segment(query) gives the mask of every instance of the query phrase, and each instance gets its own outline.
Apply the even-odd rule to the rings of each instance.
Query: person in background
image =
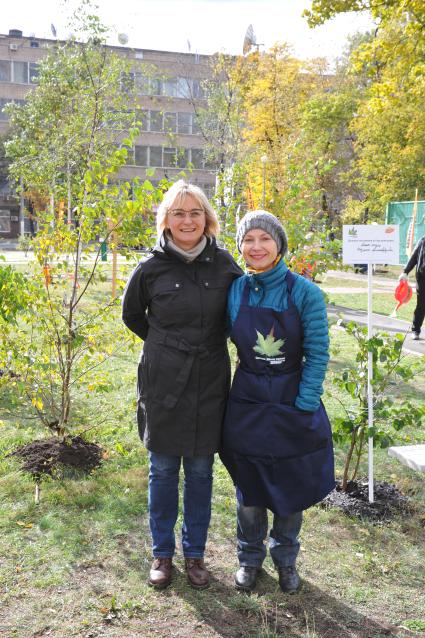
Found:
[[[235,575],[235,588],[246,591],[253,590],[266,553],[265,541],[268,530],[268,509],[273,513],[273,523],[269,536],[270,555],[278,572],[281,590],[292,593],[298,589],[300,580],[296,567],[303,510],[323,499],[335,486],[331,428],[321,399],[329,355],[328,323],[325,303],[322,292],[313,282],[291,272],[283,259],[287,249],[287,238],[283,226],[275,216],[265,211],[259,210],[246,214],[238,225],[236,238],[238,248],[247,264],[247,274],[234,281],[229,291],[228,310],[232,341],[236,344],[239,362],[232,384],[225,418],[220,455],[236,486],[237,504],[237,553],[240,567]]]
[[[425,234],[417,244],[411,256],[404,269],[403,273],[399,276],[399,280],[408,280],[408,275],[412,269],[416,266],[416,287],[417,301],[413,316],[412,329],[414,340],[419,340],[422,326],[424,321],[425,313]]]
[[[154,557],[149,576],[149,584],[159,589],[169,586],[172,576],[172,561],[175,550],[175,526],[178,514],[178,488],[180,467],[183,462],[184,476],[182,545],[188,582],[194,587],[201,589],[209,585],[209,575],[203,560],[211,511],[213,453],[218,451],[222,424],[230,382],[230,366],[226,340],[226,310],[227,292],[231,282],[243,272],[227,251],[218,247],[216,241],[219,225],[216,215],[202,190],[181,180],[168,189],[157,212],[158,241],[150,256],[140,262],[130,277],[123,296],[122,317],[127,327],[145,341],[138,368],[138,432],[149,452],[149,513]]]

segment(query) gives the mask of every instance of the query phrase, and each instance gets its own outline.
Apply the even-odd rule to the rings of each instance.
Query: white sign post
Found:
[[[372,315],[372,273],[374,264],[399,264],[399,225],[381,225],[374,224],[370,225],[343,225],[343,264],[367,264],[368,280],[368,313],[367,317],[368,339],[372,338],[373,334]],[[368,386],[367,390],[368,402],[368,425],[369,429],[373,427],[373,353],[368,352]],[[373,459],[373,437],[368,438],[368,452],[369,459],[368,468],[369,502],[374,502]]]

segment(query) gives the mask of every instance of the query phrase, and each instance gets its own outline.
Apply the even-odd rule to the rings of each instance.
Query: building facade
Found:
[[[128,164],[121,170],[119,178],[130,179],[138,176],[144,180],[147,168],[155,168],[154,176],[149,178],[151,182],[156,183],[165,177],[171,180],[184,168],[190,181],[202,187],[210,197],[214,190],[216,172],[204,155],[204,142],[197,123],[196,107],[203,104],[204,98],[202,80],[208,77],[210,56],[194,54],[118,47],[107,47],[134,61],[134,70],[124,80],[135,86],[142,111],[142,125],[140,134],[133,148],[129,149]],[[57,44],[56,40],[24,36],[21,31],[13,29],[6,35],[0,34],[0,135],[4,135],[8,128],[8,119],[3,107],[10,101],[23,103],[28,93],[36,87],[39,63],[51,48]],[[16,237],[20,234],[23,205],[2,170],[0,177],[0,238]],[[29,219],[25,218],[25,231],[30,232]],[[143,71],[144,66],[155,71],[148,74]]]

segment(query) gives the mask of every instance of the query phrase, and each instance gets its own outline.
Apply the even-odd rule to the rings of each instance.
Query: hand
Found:
[[[408,281],[408,276],[405,272],[401,273],[399,277],[399,281]]]

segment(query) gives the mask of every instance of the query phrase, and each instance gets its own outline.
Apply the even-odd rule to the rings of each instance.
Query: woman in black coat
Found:
[[[222,422],[230,383],[230,366],[226,343],[226,299],[229,286],[242,272],[228,252],[218,247],[215,240],[219,227],[216,215],[202,190],[180,180],[166,193],[157,213],[158,242],[149,257],[139,263],[128,281],[123,298],[123,320],[127,327],[145,341],[138,369],[138,425],[140,435],[149,451],[150,466],[149,483],[149,508],[154,560],[150,571],[149,582],[153,587],[162,588],[170,584],[175,543],[174,528],[178,513],[178,484],[181,459],[184,467],[184,511],[182,531],[182,546],[189,583],[196,588],[208,587],[209,577],[203,559],[211,511],[213,454],[219,449]]]

